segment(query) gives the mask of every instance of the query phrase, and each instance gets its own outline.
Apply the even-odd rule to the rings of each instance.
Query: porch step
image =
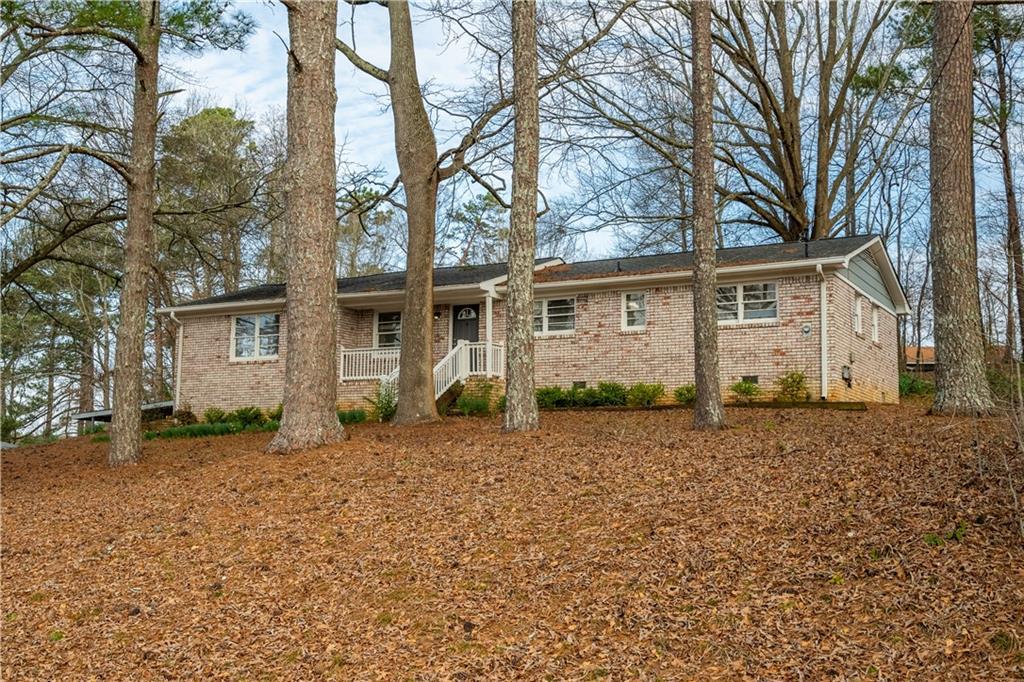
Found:
[[[457,381],[451,386],[436,399],[436,405],[439,413],[446,414],[451,406],[456,402],[464,390],[464,385],[461,381]]]

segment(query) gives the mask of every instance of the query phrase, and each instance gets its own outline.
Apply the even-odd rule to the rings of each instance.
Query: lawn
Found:
[[[1018,678],[1024,675],[1024,545],[1014,531],[1001,460],[1011,441],[1003,421],[929,418],[917,407],[851,411],[743,409],[728,412],[734,428],[711,436],[690,431],[688,411],[550,413],[536,435],[502,435],[497,419],[456,419],[412,429],[358,424],[347,444],[289,457],[262,454],[271,433],[146,442],[144,464],[115,472],[104,467],[107,444],[82,440],[2,453],[3,679],[161,678],[296,679],[658,678]]]

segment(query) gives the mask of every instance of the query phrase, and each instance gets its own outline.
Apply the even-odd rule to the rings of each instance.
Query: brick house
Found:
[[[869,235],[848,238],[721,249],[718,253],[718,298],[720,365],[723,390],[743,377],[755,381],[770,395],[777,377],[791,371],[803,371],[813,398],[898,402],[897,318],[909,309],[881,240]],[[569,263],[557,258],[537,259],[535,270],[536,385],[594,385],[602,381],[663,383],[669,395],[676,386],[693,382],[692,253],[678,253]],[[230,409],[250,405],[272,408],[282,401],[287,347],[283,284],[270,284],[159,310],[178,324],[175,369],[175,404],[200,414],[210,406]],[[455,381],[480,376],[501,382],[504,372],[505,264],[435,269],[434,350],[436,392],[439,396]],[[338,280],[337,382],[339,407],[362,406],[381,381],[395,381],[399,367],[404,274],[400,271]]]

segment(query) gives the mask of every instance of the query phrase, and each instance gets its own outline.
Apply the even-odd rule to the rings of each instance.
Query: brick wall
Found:
[[[580,380],[592,386],[601,381],[663,383],[669,400],[675,387],[693,382],[692,292],[689,285],[646,288],[647,323],[643,330],[621,330],[622,290],[582,293],[576,296],[576,330],[568,335],[539,336],[536,340],[536,385],[569,387]],[[819,283],[816,276],[777,278],[780,318],[774,322],[719,326],[721,383],[727,400],[732,397],[727,388],[744,376],[756,375],[764,394],[775,392],[774,380],[791,370],[804,372],[812,398],[819,397],[820,373]],[[199,416],[210,405],[228,409],[249,405],[272,408],[282,401],[287,332],[283,313],[278,360],[230,361],[231,315],[184,317],[180,403],[189,406]],[[852,328],[854,290],[842,280],[829,278],[829,400],[898,401],[896,317],[880,310],[880,343],[872,343],[870,305],[865,305],[864,335],[855,335]],[[339,348],[363,348],[373,346],[373,310],[339,310]],[[338,400],[341,407],[366,407],[365,396],[373,394],[377,381],[338,381]],[[435,307],[434,362],[440,360],[450,349],[450,304]],[[494,301],[494,341],[502,342],[505,331],[504,302]],[[480,314],[480,340],[486,340],[486,307],[480,298]],[[850,365],[854,377],[850,388],[841,379],[842,365]]]
[[[887,403],[895,403],[899,401],[897,317],[882,308],[878,307],[879,342],[872,341],[872,302],[864,297],[862,301],[862,334],[855,333],[853,323],[855,302],[859,295],[853,287],[839,278],[831,277],[828,286],[830,339],[829,350],[829,400],[852,400]],[[842,379],[843,366],[849,366],[851,375],[851,386]]]

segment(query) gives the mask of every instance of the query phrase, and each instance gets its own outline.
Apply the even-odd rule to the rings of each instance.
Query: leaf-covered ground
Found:
[[[731,409],[732,430],[710,435],[693,433],[688,411],[544,413],[541,433],[503,436],[497,420],[459,419],[412,429],[360,424],[344,445],[284,458],[261,453],[269,434],[145,443],[145,463],[121,471],[104,468],[106,444],[79,440],[2,455],[2,675],[4,679],[269,679],[690,678],[1013,679],[1024,676],[1024,543],[1014,534],[1009,494],[1000,474],[1010,436],[1002,422],[925,418],[921,409],[905,407],[851,412]]]

